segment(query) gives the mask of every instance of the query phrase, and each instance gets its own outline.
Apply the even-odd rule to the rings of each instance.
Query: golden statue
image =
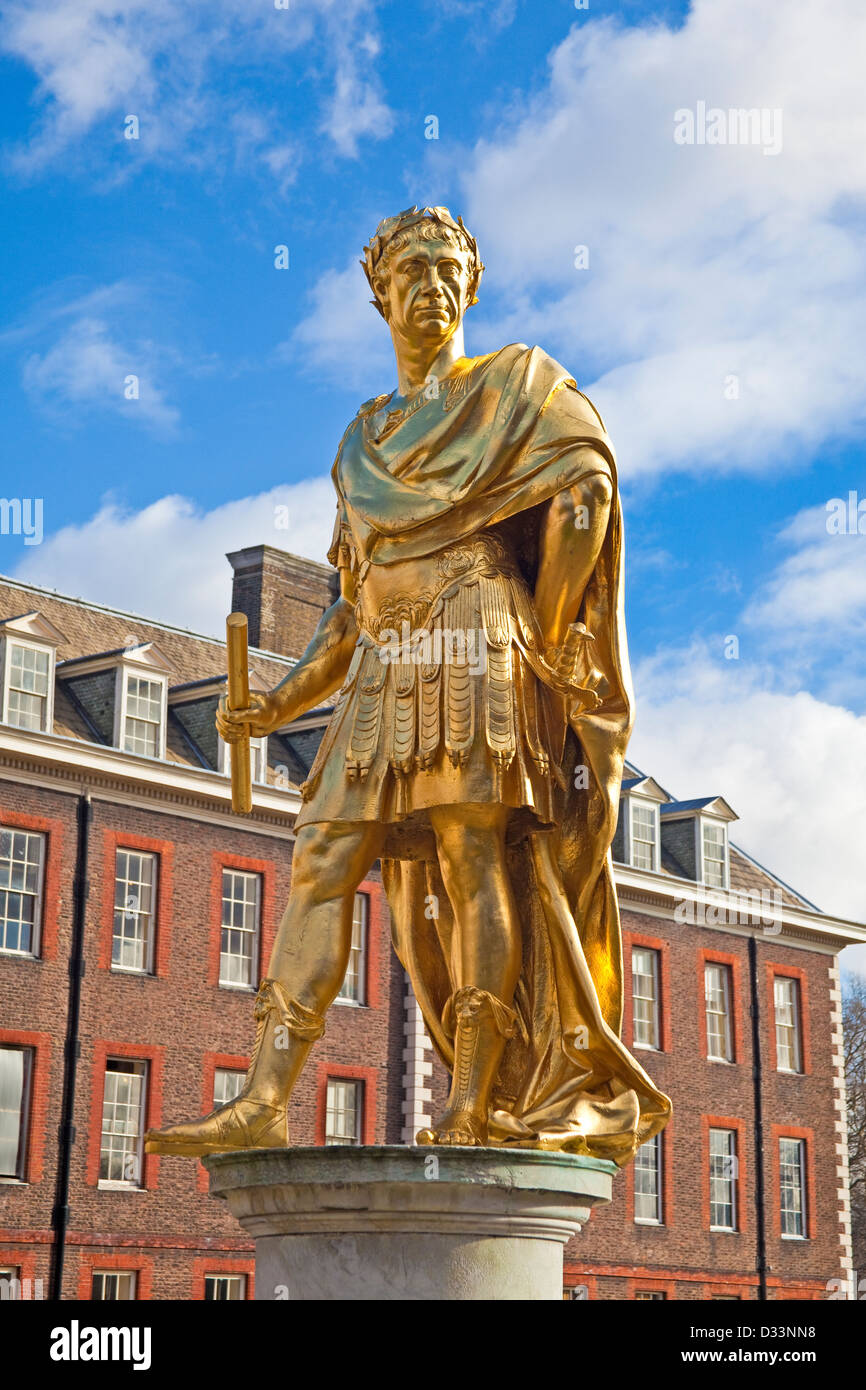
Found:
[[[238,1097],[201,1120],[149,1133],[147,1151],[190,1155],[289,1145],[286,1104],[348,968],[355,888],[380,857],[397,954],[411,979],[430,1037],[453,1078],[445,1113],[417,1136],[419,1143],[556,1148],[624,1162],[669,1119],[671,1105],[620,1041],[623,984],[620,924],[610,859],[624,755],[632,721],[632,695],[623,617],[622,528],[613,450],[598,413],[565,370],[540,348],[513,343],[478,359],[464,354],[463,316],[475,299],[483,268],[473,236],[443,207],[408,210],[381,223],[363,258],[375,305],[390,328],[397,362],[398,388],[363,404],[343,436],[333,470],[338,512],[329,559],[340,571],[341,591],[297,665],[280,685],[237,711],[222,703],[216,725],[228,742],[277,730],[338,692],[335,708],[302,794],[288,903],[256,1002],[257,1035],[246,1083]]]

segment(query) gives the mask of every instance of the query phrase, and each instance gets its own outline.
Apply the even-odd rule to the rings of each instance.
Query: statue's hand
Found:
[[[579,693],[583,707],[594,708],[600,701],[598,688],[604,681],[603,673],[592,662],[593,635],[588,631],[583,623],[575,623],[570,625],[563,642],[559,648],[549,644],[545,652],[545,661],[559,680]]]
[[[272,695],[260,692],[251,693],[249,706],[243,709],[228,710],[226,696],[221,697],[215,719],[217,731],[226,743],[236,743],[245,735],[255,738],[266,736],[285,721]]]

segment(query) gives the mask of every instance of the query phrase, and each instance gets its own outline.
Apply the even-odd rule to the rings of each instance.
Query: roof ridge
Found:
[[[159,630],[211,644],[223,648],[226,644],[222,639],[147,617],[131,611],[114,608],[78,597],[61,593],[43,586],[34,585],[0,573],[0,583],[30,593],[39,594],[56,601],[86,608],[92,611],[120,618],[129,618]],[[249,652],[289,665],[295,665],[296,659],[250,645]]]

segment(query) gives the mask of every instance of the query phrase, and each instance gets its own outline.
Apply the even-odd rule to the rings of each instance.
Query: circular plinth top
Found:
[[[610,1161],[556,1151],[505,1147],[413,1146],[353,1146],[327,1145],[244,1151],[210,1155],[202,1160],[210,1175],[210,1192],[220,1196],[229,1190],[282,1183],[297,1184],[403,1184],[435,1180],[464,1185],[502,1187],[515,1191],[562,1193],[601,1202],[610,1199],[612,1178],[618,1167]]]
[[[555,1151],[495,1147],[421,1146],[325,1146],[253,1150],[210,1155],[203,1160],[210,1175],[210,1194],[225,1199],[242,1226],[257,1236],[267,1233],[382,1228],[414,1230],[447,1222],[452,1229],[480,1229],[504,1216],[537,1229],[539,1222],[560,1240],[579,1228],[593,1206],[611,1201],[613,1175],[618,1171],[613,1162]]]

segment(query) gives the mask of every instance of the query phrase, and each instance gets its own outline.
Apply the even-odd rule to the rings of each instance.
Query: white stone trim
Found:
[[[19,730],[5,726],[0,729],[0,776],[15,775],[15,780],[22,780],[20,770],[33,769],[32,781],[54,786],[65,777],[79,784],[104,778],[107,784],[122,785],[146,795],[151,809],[157,809],[157,801],[166,797],[183,800],[201,797],[230,812],[231,792],[229,777],[213,770],[138,755],[107,746],[59,736]],[[300,810],[301,798],[296,790],[274,788],[257,783],[253,790],[253,808],[294,816]]]
[[[132,780],[97,774],[77,776],[75,769],[58,769],[52,772],[33,771],[25,761],[0,762],[0,782],[9,781],[20,786],[42,787],[58,793],[75,796],[87,791],[93,801],[132,807],[154,813],[231,829],[236,833],[252,833],[270,836],[289,842],[294,840],[294,818],[299,805],[299,797],[280,793],[280,804],[275,806],[276,797],[265,797],[260,794],[265,789],[253,785],[253,812],[246,816],[235,815],[230,808],[230,794],[214,799],[209,788],[202,794],[194,795],[173,785],[151,784],[140,787]],[[206,774],[216,779],[217,774]]]
[[[843,1272],[850,1275],[853,1269],[848,1154],[847,1101],[845,1084],[843,1035],[840,1027],[832,1033],[831,1050],[831,1064],[833,1068],[834,1099],[837,1115],[835,1128],[840,1138],[835,1146],[838,1159],[836,1167],[838,1185],[840,1262]],[[832,997],[841,999],[841,987],[838,955],[828,967]],[[838,1022],[837,1011],[833,1009],[833,1024]]]
[[[426,1084],[426,1079],[432,1076],[432,1060],[427,1060],[427,1054],[432,1054],[432,1044],[425,1030],[423,1018],[408,976],[404,974],[405,985],[403,1030],[406,1045],[403,1050],[403,1100],[400,1108],[406,1120],[401,1133],[402,1142],[409,1145],[414,1144],[417,1131],[432,1124],[429,1103],[432,1099],[432,1092]]]

